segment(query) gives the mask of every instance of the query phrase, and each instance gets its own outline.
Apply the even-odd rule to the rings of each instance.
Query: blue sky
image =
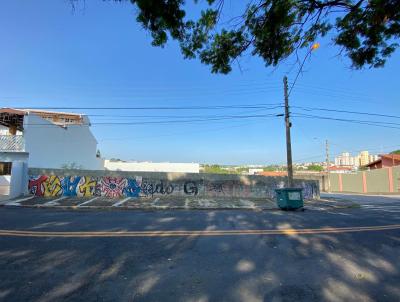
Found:
[[[111,3],[95,0],[86,0],[85,6],[79,5],[74,13],[67,0],[8,1],[0,1],[0,107],[125,107],[235,105],[242,104],[279,103],[283,101],[282,78],[287,73],[290,82],[294,79],[297,69],[291,67],[292,59],[275,69],[266,68],[260,59],[248,57],[241,58],[241,69],[236,65],[229,75],[212,75],[208,67],[195,60],[184,60],[176,43],[170,43],[164,48],[151,47],[151,36],[135,22],[135,8],[128,3]],[[91,115],[92,127],[103,156],[134,160],[169,161],[232,164],[255,164],[284,163],[286,156],[283,118],[269,117],[162,124],[101,125],[95,123],[114,122],[136,123],[163,120],[163,115],[176,116],[175,120],[188,116],[196,120],[196,115],[261,115],[281,112],[282,110],[237,109],[221,110],[122,110],[117,111],[79,110]],[[289,99],[292,105],[400,115],[399,92],[400,53],[396,52],[382,69],[351,70],[347,58],[337,56],[339,50],[328,40],[323,40],[320,47],[307,62],[304,73],[300,76]],[[325,139],[330,141],[333,155],[343,151],[370,150],[377,153],[400,149],[400,130],[341,122],[293,117],[293,158],[298,161],[315,161],[324,159]],[[340,114],[331,112],[308,113],[338,118],[400,122],[393,119]],[[293,112],[307,113],[293,107]]]

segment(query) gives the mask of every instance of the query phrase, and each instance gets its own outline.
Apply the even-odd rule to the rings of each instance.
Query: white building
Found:
[[[257,174],[264,171],[263,170],[262,168],[250,168],[249,171],[248,175],[249,173],[249,175],[253,175]]]
[[[70,167],[94,170],[103,169],[103,162],[100,158],[96,156],[97,150],[97,142],[90,129],[90,122],[87,116],[79,114],[33,110],[29,109],[21,109],[1,108],[0,113],[0,153],[8,153],[8,158],[17,157],[23,153],[27,155],[27,161],[28,167],[37,168],[57,168]]]
[[[379,158],[379,156],[377,155],[369,155],[369,163],[371,163],[378,160]]]
[[[335,158],[335,165],[338,166],[347,166],[354,165],[354,158],[350,156],[350,153],[346,152],[344,152],[339,156]]]
[[[372,155],[367,151],[363,151],[361,152],[355,156],[351,156],[351,154],[347,152],[342,153],[342,154],[337,157],[335,157],[335,166],[341,167],[339,166],[341,166],[357,168],[361,166],[363,166],[378,159],[378,155]]]
[[[104,166],[106,170],[119,171],[126,171],[149,172],[168,172],[191,173],[199,173],[200,167],[200,163],[171,163],[167,162],[163,163],[143,162],[133,162],[131,161],[127,162],[123,161],[105,160],[104,162]]]

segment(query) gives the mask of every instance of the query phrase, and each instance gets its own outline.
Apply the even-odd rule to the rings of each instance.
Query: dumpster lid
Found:
[[[278,192],[280,191],[284,192],[284,191],[288,192],[292,192],[301,191],[304,189],[302,188],[279,188],[274,190]]]

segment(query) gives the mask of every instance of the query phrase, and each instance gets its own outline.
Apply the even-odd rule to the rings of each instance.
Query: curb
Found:
[[[9,208],[23,208],[46,209],[50,209],[73,210],[106,210],[110,211],[117,210],[130,210],[153,211],[178,210],[240,210],[263,211],[272,211],[281,210],[278,208],[263,208],[259,207],[255,208],[243,207],[192,207],[188,208],[182,207],[135,207],[122,206],[120,207],[104,206],[56,206],[48,205],[50,206],[38,205],[8,205],[2,204],[0,207]]]

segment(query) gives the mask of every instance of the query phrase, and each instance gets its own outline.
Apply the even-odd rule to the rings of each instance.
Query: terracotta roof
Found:
[[[49,121],[56,125],[61,126],[69,125],[74,124],[83,124],[84,120],[83,117],[86,115],[75,113],[59,112],[42,110],[30,109],[24,109],[4,108],[0,108],[0,116],[5,116],[4,120],[8,118],[8,116],[12,116],[16,118],[22,119],[26,115],[32,114],[40,116],[40,117]],[[23,121],[21,120],[18,125],[18,130],[23,130],[23,124],[22,126]],[[0,124],[7,126],[8,125],[4,121]]]
[[[364,167],[368,167],[376,164],[382,161],[382,158],[384,158],[398,160],[400,161],[400,154],[380,154],[379,157],[380,157],[379,159],[369,163]]]
[[[72,113],[64,112],[51,111],[32,109],[28,109],[30,108],[24,109],[4,108],[0,108],[0,113],[8,113],[20,115],[23,115],[31,113],[43,114],[54,115],[63,115],[76,117],[80,117],[85,114]]]
[[[386,158],[398,160],[400,160],[400,154],[383,154],[378,156],[382,157],[381,158],[385,157]]]
[[[285,171],[263,171],[265,172],[260,172],[255,175],[270,176],[287,176],[287,172]]]
[[[0,108],[0,113],[6,113],[20,115],[25,115],[27,112],[23,110],[10,108]]]
[[[350,171],[354,169],[350,166],[332,166],[328,168],[330,169],[328,170],[332,171],[336,171],[345,170]]]
[[[81,117],[82,115],[83,114],[73,113],[64,112],[50,111],[43,110],[31,109],[21,109],[21,110],[26,112],[29,113],[45,114],[54,115],[63,115],[68,116]]]

